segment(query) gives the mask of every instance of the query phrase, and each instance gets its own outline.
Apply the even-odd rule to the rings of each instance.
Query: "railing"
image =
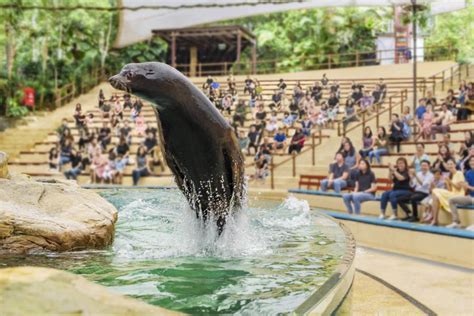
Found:
[[[364,130],[368,122],[374,119],[376,120],[376,127],[379,128],[380,124],[380,116],[385,113],[388,112],[390,118],[393,113],[395,107],[400,106],[400,113],[403,113],[404,104],[407,99],[408,91],[409,90],[405,89],[394,95],[388,97],[388,108],[383,109],[378,105],[374,105],[371,107],[375,109],[375,113],[370,113],[366,110],[359,111],[359,112],[355,114],[361,116],[361,121],[355,124],[348,128],[348,124],[352,121],[352,117],[341,120],[338,123],[337,129],[338,131],[338,136],[346,136],[348,132],[352,131],[362,126],[362,130]],[[398,102],[395,101],[396,98],[399,98]]]
[[[355,67],[380,64],[384,62],[391,63],[395,63],[395,54],[400,53],[394,49],[388,49],[386,50],[359,51],[348,53],[341,53],[321,55],[315,55],[303,56],[296,61],[290,62],[281,59],[275,59],[259,60],[256,65],[256,73],[258,74],[286,72],[295,68],[302,71],[307,70],[329,69],[345,67]],[[252,61],[241,61],[239,62],[227,62],[197,63],[194,68],[196,76],[200,77],[210,75],[227,75],[231,73],[235,75],[248,74],[252,73]],[[457,51],[451,48],[449,48],[424,59],[425,61],[436,60],[447,60],[456,58]],[[192,64],[179,64],[175,67],[186,75],[190,76]],[[425,50],[440,48],[439,46],[425,46]]]
[[[309,147],[305,145],[306,148],[303,148],[300,153],[297,154],[293,152],[290,157],[279,162],[275,164],[272,156],[270,163],[270,168],[269,166],[270,176],[270,181],[271,189],[275,189],[274,177],[275,179],[275,170],[287,162],[291,160],[292,162],[292,176],[295,177],[296,175],[296,159],[304,153],[308,152],[310,149],[312,152],[312,165],[315,166],[315,148],[320,145],[321,145],[323,136],[322,135],[322,131],[323,130],[319,129],[317,137],[314,132],[311,136],[311,144]],[[318,143],[314,140],[318,137]]]
[[[56,108],[60,107],[65,104],[71,101],[75,97],[88,91],[100,83],[101,79],[100,72],[100,68],[93,68],[88,76],[82,79],[79,83],[75,82],[70,83],[56,89],[54,99],[54,104]]]

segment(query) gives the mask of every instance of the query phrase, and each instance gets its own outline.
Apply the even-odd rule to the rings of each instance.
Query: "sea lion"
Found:
[[[134,63],[125,65],[119,74],[108,79],[114,88],[129,92],[150,102],[156,115],[160,140],[160,145],[168,166],[174,174],[177,185],[187,198],[190,206],[196,213],[198,217],[206,221],[211,217],[216,221],[220,233],[225,225],[226,217],[240,208],[244,190],[244,163],[237,139],[231,126],[203,93],[187,78],[177,70],[163,63],[154,62]]]

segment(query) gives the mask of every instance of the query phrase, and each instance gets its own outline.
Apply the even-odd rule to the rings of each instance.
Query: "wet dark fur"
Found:
[[[150,63],[131,64],[125,65],[120,73],[110,78],[109,81],[115,88],[129,92],[152,103],[157,119],[161,145],[167,164],[175,176],[177,185],[185,195],[192,209],[196,211],[196,215],[206,220],[213,216],[221,233],[227,216],[240,208],[244,189],[244,163],[237,140],[231,127],[228,123],[206,96],[198,89],[183,75],[173,68],[163,63],[149,62]]]

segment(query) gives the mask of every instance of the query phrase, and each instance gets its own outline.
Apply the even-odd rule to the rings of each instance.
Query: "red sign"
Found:
[[[23,89],[24,95],[24,96],[22,101],[23,105],[33,108],[35,107],[35,91],[33,88],[27,87]]]

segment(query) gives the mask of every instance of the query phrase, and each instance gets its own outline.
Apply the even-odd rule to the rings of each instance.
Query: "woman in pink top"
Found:
[[[433,106],[429,105],[426,107],[426,111],[423,115],[422,121],[418,123],[418,125],[420,132],[417,138],[417,141],[421,136],[425,140],[429,140],[431,136],[431,132],[434,118],[434,114],[432,110],[432,107]]]
[[[139,136],[144,136],[144,133],[146,128],[145,124],[145,120],[143,114],[140,114],[135,121],[136,129]]]

